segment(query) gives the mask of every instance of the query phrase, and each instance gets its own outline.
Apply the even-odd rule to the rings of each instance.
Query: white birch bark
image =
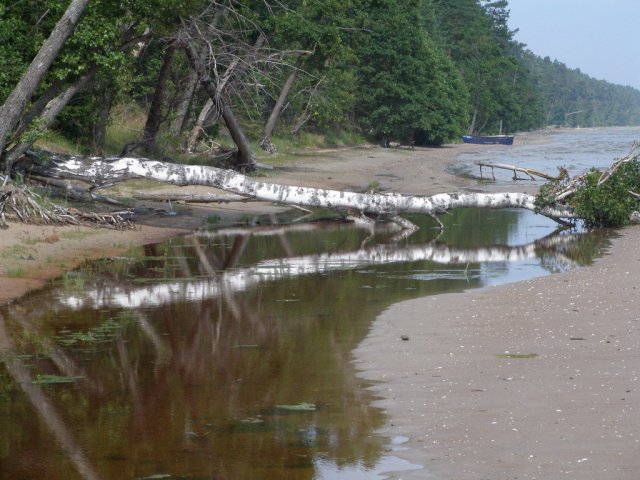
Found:
[[[354,209],[367,213],[393,216],[405,213],[425,214],[434,216],[455,208],[488,208],[492,209],[519,208],[537,211],[534,204],[535,196],[523,193],[443,193],[430,196],[374,193],[363,193],[267,183],[230,170],[224,170],[208,166],[185,165],[135,158],[102,159],[73,157],[67,159],[57,158],[46,165],[34,167],[37,172],[47,176],[82,179],[98,185],[136,178],[146,178],[176,185],[200,185],[213,187],[260,200],[319,208]],[[567,219],[576,218],[574,213],[569,207],[557,206],[537,212],[554,219]]]

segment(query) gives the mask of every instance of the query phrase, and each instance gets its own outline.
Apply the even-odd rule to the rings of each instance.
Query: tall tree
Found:
[[[23,111],[39,85],[42,79],[56,59],[67,38],[73,33],[87,4],[88,0],[72,0],[64,14],[60,19],[47,39],[38,52],[18,83],[5,100],[0,110],[0,156],[4,151],[7,139],[19,122]],[[11,171],[13,162],[6,162],[5,170],[8,175]]]
[[[142,145],[147,154],[154,152],[156,146],[157,138],[163,118],[163,108],[166,98],[166,88],[170,73],[175,51],[175,46],[171,43],[165,50],[162,64],[158,74],[150,108],[147,117],[143,134]]]
[[[285,109],[289,112],[285,119],[292,123],[295,130],[306,124],[308,128],[322,131],[345,126],[355,103],[355,66],[357,62],[351,43],[352,32],[360,27],[354,23],[354,3],[347,0],[296,0],[287,3],[287,8],[280,14],[272,15],[265,24],[264,30],[272,47],[279,50],[296,52],[285,59],[284,67],[275,72],[265,84],[265,122],[261,144],[268,149],[271,145],[270,138]]]
[[[467,126],[468,133],[498,132],[501,124],[505,130],[532,128],[539,125],[542,117],[539,98],[528,80],[528,74],[517,55],[522,47],[513,40],[514,32],[509,29],[507,23],[509,13],[507,1],[455,0],[430,0],[426,4],[429,8],[431,22],[424,27],[430,29],[435,39],[445,48],[463,76],[467,88],[470,93],[471,113]]]
[[[420,12],[421,2],[417,0],[406,1],[386,0],[363,0],[361,12],[366,12],[362,41],[357,53],[361,62],[359,77],[359,115],[366,129],[386,145],[392,138],[410,142],[418,132],[424,143],[439,144],[461,133],[461,127],[466,118],[466,92],[453,65],[437,46],[426,37]],[[385,22],[379,21],[384,16]]]

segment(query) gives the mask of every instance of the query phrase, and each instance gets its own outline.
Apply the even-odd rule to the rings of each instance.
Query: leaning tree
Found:
[[[44,76],[52,65],[65,42],[75,29],[89,0],[72,0],[64,14],[57,23],[49,36],[36,55],[18,83],[0,107],[0,156],[4,153],[6,141],[18,124],[24,110]],[[5,173],[10,174],[15,158],[11,161],[5,161]]]

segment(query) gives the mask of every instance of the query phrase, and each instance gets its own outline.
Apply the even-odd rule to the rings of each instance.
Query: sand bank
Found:
[[[381,399],[377,404],[387,412],[390,421],[382,433],[391,436],[402,435],[410,438],[405,450],[394,453],[399,457],[424,466],[426,470],[396,474],[389,478],[458,480],[501,479],[637,479],[640,472],[640,308],[638,298],[640,279],[640,226],[623,230],[613,244],[610,255],[598,260],[593,266],[510,285],[417,299],[392,306],[374,322],[371,332],[354,353],[363,377],[377,382],[373,389]]]

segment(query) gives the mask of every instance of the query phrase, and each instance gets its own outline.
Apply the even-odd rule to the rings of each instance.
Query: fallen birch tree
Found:
[[[472,193],[462,192],[444,193],[428,196],[369,192],[365,193],[269,183],[234,171],[207,166],[186,165],[139,158],[95,158],[55,156],[45,162],[30,155],[30,163],[25,162],[24,173],[58,181],[78,180],[90,185],[90,191],[130,179],[144,178],[180,186],[197,185],[212,187],[249,199],[273,202],[299,207],[324,208],[348,211],[350,220],[372,222],[372,217],[383,217],[410,231],[416,227],[400,215],[407,214],[426,214],[438,220],[439,215],[456,208],[527,209],[548,217],[565,226],[582,219],[588,227],[608,226],[613,227],[640,222],[639,206],[640,200],[640,145],[634,145],[629,154],[617,160],[608,168],[601,171],[595,169],[571,179],[562,168],[557,177],[541,187],[539,195],[515,192],[491,193]],[[13,205],[13,215],[9,211],[9,218],[33,222],[29,215],[21,215],[18,203],[10,201],[11,190],[0,194],[0,224],[5,220],[7,204]],[[54,223],[57,218],[39,212],[34,221],[42,223]]]
[[[230,170],[224,170],[208,166],[185,165],[138,158],[111,158],[104,159],[73,157],[55,157],[45,164],[32,166],[30,170],[39,175],[57,178],[82,180],[98,186],[136,178],[145,178],[180,186],[199,185],[212,187],[254,199],[314,208],[349,209],[368,215],[377,215],[386,217],[408,228],[406,221],[398,216],[409,213],[424,214],[434,217],[455,208],[489,208],[493,209],[516,208],[531,210],[560,222],[576,218],[572,209],[563,205],[536,207],[536,196],[524,193],[444,193],[428,196],[387,193],[364,193],[268,183]]]

